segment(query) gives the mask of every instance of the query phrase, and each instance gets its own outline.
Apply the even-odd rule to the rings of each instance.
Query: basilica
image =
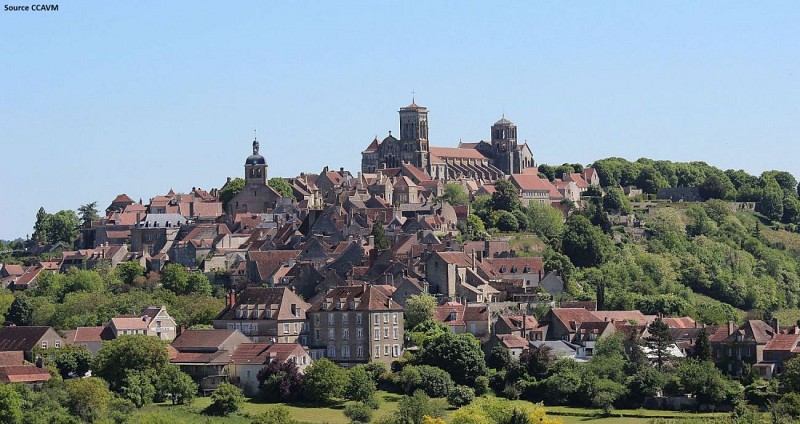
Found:
[[[361,172],[366,173],[374,173],[383,168],[397,168],[404,164],[409,164],[426,171],[433,179],[444,180],[473,179],[479,181],[494,181],[506,175],[522,173],[522,169],[535,167],[533,154],[527,143],[519,144],[517,140],[517,127],[513,122],[503,117],[491,126],[490,141],[459,143],[458,147],[430,147],[428,137],[428,109],[413,102],[399,110],[400,122],[399,140],[390,133],[381,142],[376,137],[362,154]]]

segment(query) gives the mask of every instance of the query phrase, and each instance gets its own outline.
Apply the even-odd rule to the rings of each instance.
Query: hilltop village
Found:
[[[589,166],[566,163],[558,166],[536,163],[532,146],[518,140],[517,126],[504,116],[489,127],[487,139],[437,147],[428,142],[428,109],[413,103],[399,109],[399,132],[365,143],[359,171],[328,167],[289,178],[269,176],[269,159],[260,154],[260,142],[242,143],[243,169],[217,189],[169,190],[144,201],[121,193],[98,212],[96,203],[52,214],[40,209],[31,239],[8,247],[1,259],[0,383],[24,385],[31,390],[53,390],[54,380],[104,380],[103,389],[140,407],[154,401],[188,402],[197,395],[216,397],[210,407],[225,416],[224,397],[237,390],[249,397],[267,396],[275,401],[346,399],[369,406],[374,398],[350,393],[365,374],[367,388],[445,399],[456,409],[489,392],[508,399],[600,408],[634,407],[752,412],[783,402],[789,408],[800,385],[800,321],[787,321],[778,311],[797,309],[800,289],[796,254],[785,239],[780,246],[774,237],[794,237],[800,218],[797,181],[787,172],[771,171],[757,178],[740,171],[722,171],[700,162],[681,164],[646,160],[602,159]],[[88,421],[98,418],[69,402],[54,408]],[[320,384],[321,374],[338,381],[335,387]]]

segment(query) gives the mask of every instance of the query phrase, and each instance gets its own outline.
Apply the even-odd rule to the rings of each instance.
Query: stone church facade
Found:
[[[244,187],[228,204],[228,212],[230,216],[234,216],[240,213],[267,213],[272,212],[281,197],[280,194],[268,185],[268,166],[263,156],[259,154],[259,141],[253,140],[253,153],[245,160],[245,183]]]
[[[533,153],[527,143],[519,144],[517,140],[517,128],[515,124],[504,117],[491,126],[491,140],[474,143],[460,143],[457,148],[430,148],[428,137],[428,109],[413,103],[400,109],[400,138],[395,138],[390,131],[388,136],[380,141],[376,137],[362,153],[362,161],[361,172],[366,173],[375,173],[384,168],[399,168],[404,162],[424,170],[434,179],[451,180],[462,178],[470,178],[478,180],[495,180],[505,175],[521,173],[523,169],[535,166]]]

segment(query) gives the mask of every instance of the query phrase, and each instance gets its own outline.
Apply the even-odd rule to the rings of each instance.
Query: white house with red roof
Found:
[[[243,390],[245,394],[251,396],[257,394],[259,390],[259,383],[257,376],[259,371],[273,361],[282,362],[293,362],[301,373],[311,364],[312,358],[307,350],[297,343],[241,343],[230,356],[228,370],[233,382]]]

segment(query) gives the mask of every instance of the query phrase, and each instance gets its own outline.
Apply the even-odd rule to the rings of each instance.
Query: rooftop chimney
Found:
[[[734,321],[730,320],[728,322],[728,330],[727,332],[729,337],[732,334],[735,329],[735,326]]]

